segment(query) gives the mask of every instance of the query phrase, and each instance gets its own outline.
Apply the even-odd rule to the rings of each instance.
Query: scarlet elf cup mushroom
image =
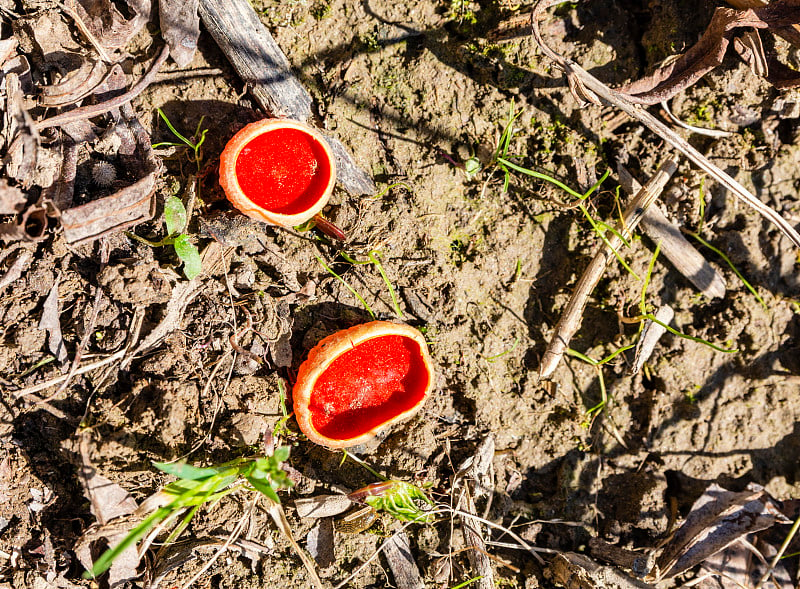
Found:
[[[383,321],[375,321],[349,328],[326,337],[311,350],[306,361],[300,366],[293,392],[294,411],[300,428],[311,441],[330,448],[346,448],[367,442],[383,429],[411,417],[422,407],[434,384],[433,368],[425,339],[419,331],[407,325]]]
[[[335,184],[336,170],[332,151],[323,136],[310,126],[296,121],[281,119],[266,119],[246,125],[228,142],[220,157],[220,184],[231,203],[244,214],[261,221],[286,227],[291,227],[305,222],[321,211],[326,204]]]

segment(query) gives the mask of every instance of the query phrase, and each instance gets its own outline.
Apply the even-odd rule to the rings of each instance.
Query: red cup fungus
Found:
[[[258,220],[286,227],[291,227],[305,222],[321,211],[326,204],[335,184],[336,170],[332,150],[320,132],[305,124],[287,119],[266,119],[246,125],[228,142],[220,157],[219,177],[221,186],[230,202],[244,214]]]
[[[434,385],[434,371],[425,340],[419,331],[407,325],[383,321],[374,321],[337,332],[323,339],[310,352],[305,362],[300,366],[293,392],[294,410],[300,429],[311,441],[329,448],[346,448],[367,442],[375,436],[379,430],[409,418],[421,408]]]

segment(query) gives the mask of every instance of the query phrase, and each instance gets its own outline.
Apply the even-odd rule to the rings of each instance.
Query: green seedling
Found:
[[[289,431],[286,424],[292,415],[293,414],[288,412],[286,404],[287,398],[283,379],[278,380],[279,403],[282,417],[278,420],[273,428],[272,434],[274,438],[288,437]]]
[[[152,247],[160,247],[171,245],[179,259],[183,262],[185,276],[190,280],[201,274],[201,261],[198,249],[192,242],[190,235],[186,233],[190,212],[188,212],[181,199],[173,194],[166,199],[164,209],[164,219],[166,231],[166,236],[159,241],[152,241],[145,239],[130,232],[125,233],[130,237]],[[172,124],[160,107],[157,112],[174,136],[178,138],[179,142],[162,142],[151,145],[155,149],[162,147],[183,147],[191,151],[190,160],[195,163],[196,173],[189,182],[190,186],[190,193],[189,204],[191,210],[195,199],[199,196],[201,184],[198,179],[201,168],[203,156],[202,147],[204,143],[208,129],[201,129],[204,117],[201,118],[193,136],[188,138],[181,134]]]
[[[378,252],[376,250],[372,250],[367,253],[368,259],[360,262],[345,252],[341,252],[341,256],[348,262],[354,265],[363,265],[372,264],[376,267],[388,289],[395,312],[400,319],[404,317],[399,305],[398,298],[391,282],[383,269]]]
[[[179,259],[184,263],[184,275],[190,280],[199,275],[202,269],[200,255],[198,249],[191,241],[191,237],[183,232],[187,224],[187,211],[182,201],[178,197],[173,195],[166,199],[164,210],[164,219],[167,236],[159,241],[154,242],[141,237],[131,232],[126,232],[127,236],[151,247],[161,247],[171,245]]]
[[[200,172],[203,156],[202,147],[205,141],[208,129],[201,129],[203,121],[205,117],[201,117],[194,134],[190,139],[186,137],[177,131],[163,111],[159,108],[157,111],[160,117],[165,123],[170,131],[180,142],[164,141],[152,145],[153,150],[164,147],[185,147],[192,152],[190,160],[194,162],[196,166],[197,172]]]
[[[651,258],[641,292],[639,305],[640,309],[640,316],[636,319],[640,321],[649,320],[659,325],[671,333],[683,339],[700,343],[720,352],[727,353],[737,353],[738,349],[726,348],[714,344],[702,338],[686,334],[664,323],[655,317],[653,313],[648,310],[645,300],[646,290],[649,284],[656,260],[660,252],[660,242],[659,242],[653,255]],[[644,323],[640,323],[640,334]]]
[[[419,487],[403,481],[392,480],[374,483],[349,494],[348,498],[355,502],[364,503],[379,512],[383,511],[400,521],[423,523],[431,523],[433,515],[421,508],[424,506],[433,506],[434,502]]]
[[[184,513],[188,512],[168,537],[165,543],[173,542],[188,525],[192,518],[203,504],[215,503],[223,497],[237,491],[246,490],[257,491],[276,504],[281,502],[277,490],[289,488],[294,484],[280,465],[289,458],[290,448],[283,446],[276,449],[272,455],[237,459],[220,465],[208,467],[197,467],[184,463],[152,463],[156,468],[168,474],[176,476],[178,480],[167,485],[142,505],[155,509],[127,534],[120,543],[105,552],[84,575],[85,578],[95,578],[107,571],[118,556],[144,538],[159,524],[173,522]]]
[[[499,359],[512,352],[515,350],[519,343],[520,339],[519,337],[516,337],[513,343],[510,348],[506,350],[495,355],[483,358],[488,362],[494,362]]]
[[[630,275],[639,280],[638,276],[615,248],[613,248],[607,238],[605,233],[610,232],[620,238],[624,245],[629,246],[628,240],[613,226],[602,221],[594,219],[584,203],[591,195],[597,191],[610,174],[610,169],[606,171],[598,181],[583,195],[550,175],[521,166],[511,161],[509,153],[511,142],[515,134],[514,124],[521,115],[522,111],[516,112],[512,99],[510,106],[508,117],[502,131],[488,168],[493,169],[499,169],[503,174],[503,192],[507,192],[513,171],[546,182],[559,188],[576,199],[577,206],[589,223],[596,234],[613,253],[620,263]]]
[[[484,576],[478,576],[471,578],[451,588],[452,589],[462,589],[484,578],[482,577]]]

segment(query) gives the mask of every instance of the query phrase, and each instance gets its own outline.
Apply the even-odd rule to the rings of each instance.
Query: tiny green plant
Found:
[[[748,282],[726,254],[701,237],[698,233],[690,232],[686,233],[698,241],[705,247],[709,249],[721,257],[736,275],[764,309],[768,311],[768,307],[765,302],[752,285]]]
[[[194,134],[191,138],[187,138],[177,130],[162,110],[158,107],[157,111],[160,117],[165,123],[170,131],[180,142],[167,141],[157,143],[152,145],[153,149],[165,147],[184,147],[191,151],[190,160],[195,163],[197,172],[201,171],[201,167],[203,156],[202,147],[205,141],[208,129],[202,129],[202,124],[205,117],[201,117]]]
[[[515,134],[514,124],[521,115],[523,111],[516,111],[513,100],[510,105],[508,117],[502,131],[488,168],[493,169],[499,169],[503,174],[503,192],[508,192],[512,171],[547,182],[559,188],[575,198],[578,208],[590,224],[593,230],[613,253],[620,263],[630,275],[639,280],[638,276],[615,248],[613,249],[605,233],[610,232],[620,238],[624,245],[629,246],[628,240],[613,226],[602,221],[594,219],[584,202],[601,187],[610,174],[610,169],[606,171],[596,183],[585,193],[581,194],[550,175],[521,166],[511,161],[512,156],[509,152],[512,140]],[[487,184],[490,177],[486,179]]]
[[[281,465],[289,458],[290,448],[282,445],[272,455],[237,459],[220,465],[208,467],[197,467],[184,463],[152,463],[156,468],[168,474],[176,476],[178,480],[168,484],[144,503],[142,508],[148,505],[156,508],[127,534],[118,544],[105,552],[84,575],[85,578],[95,578],[108,570],[118,556],[144,538],[161,523],[175,521],[182,513],[188,512],[167,538],[166,543],[174,541],[187,526],[192,518],[204,504],[214,503],[226,495],[243,490],[253,490],[259,492],[275,503],[281,503],[277,490],[289,488],[294,485]]]
[[[125,233],[130,237],[152,247],[161,247],[171,245],[184,266],[184,275],[191,280],[201,273],[201,260],[198,249],[192,242],[191,237],[186,231],[190,214],[180,198],[171,194],[165,201],[164,210],[164,220],[166,232],[166,236],[158,241],[152,241],[145,239],[130,232]],[[202,149],[208,130],[201,127],[205,117],[201,117],[194,134],[191,138],[187,138],[177,130],[163,111],[159,108],[157,112],[172,133],[180,142],[167,141],[151,145],[155,149],[166,147],[184,147],[190,151],[190,160],[195,164],[196,172],[189,182],[189,208],[191,209],[200,189],[201,184],[198,180],[202,165],[203,154]]]
[[[166,199],[164,210],[164,221],[167,235],[159,241],[151,241],[130,232],[125,233],[130,237],[151,247],[161,247],[171,245],[179,259],[183,262],[185,275],[190,281],[201,273],[201,259],[197,247],[193,244],[189,235],[183,232],[187,223],[187,211],[181,199],[173,195]]]
[[[370,316],[376,320],[376,316],[370,306],[362,296],[341,276],[337,273],[329,266],[325,262],[320,256],[314,254],[317,259],[324,269],[350,291],[361,303]]]
[[[406,482],[397,480],[388,480],[374,483],[347,495],[352,501],[365,503],[378,512],[383,511],[400,521],[423,523],[431,523],[433,515],[429,513],[429,508],[434,505],[433,501],[427,496],[423,490],[416,486]],[[422,508],[428,506],[428,511]]]

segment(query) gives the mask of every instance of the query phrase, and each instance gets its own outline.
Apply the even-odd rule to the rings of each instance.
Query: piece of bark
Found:
[[[159,15],[162,39],[169,45],[171,57],[180,68],[188,65],[192,59],[197,48],[197,43],[200,32],[200,27],[198,9],[199,0],[159,0]]]
[[[317,523],[309,532],[306,538],[306,544],[308,551],[317,563],[320,568],[327,568],[331,566],[335,563],[334,545],[334,527],[332,518],[319,518]]]
[[[42,314],[40,321],[38,325],[38,329],[47,331],[48,336],[48,348],[62,365],[68,360],[68,356],[62,335],[60,323],[59,304],[59,278],[57,278],[44,302]]]
[[[651,554],[647,554],[624,549],[593,536],[589,541],[589,545],[592,556],[600,560],[631,570],[637,577],[642,578],[650,573],[655,563],[655,559]]]
[[[575,553],[568,552],[557,555],[551,562],[546,573],[559,584],[566,589],[652,589],[652,585],[639,581],[612,567],[602,566],[586,556]]]
[[[129,228],[152,218],[155,213],[155,201],[153,197],[156,185],[156,174],[150,174],[140,180],[110,196],[93,201],[86,204],[63,211],[61,215],[62,224],[67,242],[71,244],[81,243],[97,239],[108,234]]]
[[[661,323],[667,325],[671,322],[674,316],[674,310],[668,305],[663,305],[656,312],[655,317],[660,323],[646,319],[636,347],[633,365],[630,370],[630,374],[638,374],[641,370],[645,362],[650,358],[659,340],[667,330]]]
[[[661,251],[679,272],[685,277],[701,292],[709,298],[724,297],[726,292],[726,282],[722,276],[683,235],[680,230],[667,217],[658,204],[654,203],[646,212],[642,222],[644,232],[656,243],[661,242]],[[618,166],[618,173],[620,182],[625,190],[633,194],[642,187],[624,166]]]
[[[248,0],[200,0],[199,11],[203,23],[241,78],[248,86],[251,93],[260,106],[274,116],[290,118],[304,122],[312,118],[312,97],[293,74],[288,60],[270,33],[263,25]],[[337,167],[337,180],[347,192],[354,195],[371,194],[377,191],[374,182],[355,162],[346,147],[334,137],[325,135],[334,153]]]
[[[385,545],[384,552],[394,578],[397,589],[425,589],[425,585],[420,574],[410,548],[410,542],[408,536],[402,531],[397,531]]]

